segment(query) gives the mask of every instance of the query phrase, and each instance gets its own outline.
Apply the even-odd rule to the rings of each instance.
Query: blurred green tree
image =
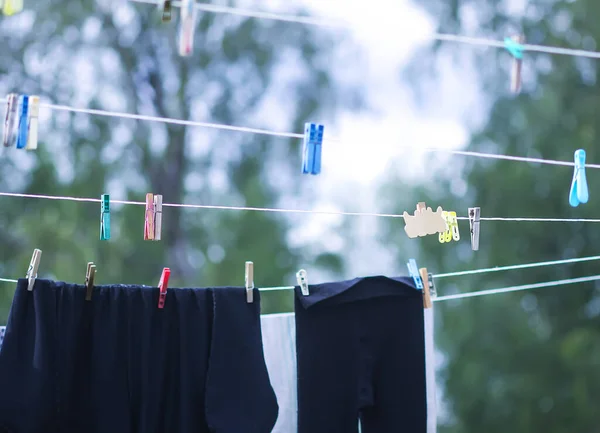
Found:
[[[440,419],[440,432],[587,433],[599,431],[600,366],[600,291],[597,283],[585,283],[523,292],[436,303],[436,342],[444,357],[440,383],[447,411]],[[589,59],[526,52],[524,64],[524,91],[516,97],[508,93],[510,55],[502,50],[447,43],[435,44],[431,57],[420,54],[405,72],[420,79],[419,92],[426,92],[425,71],[433,76],[449,55],[460,68],[475,64],[477,77],[465,77],[464,84],[485,91],[489,113],[483,126],[470,124],[472,131],[468,150],[571,161],[576,148],[586,149],[588,162],[597,162],[600,155],[595,149],[599,133],[597,116],[600,106],[597,63]],[[591,201],[574,209],[567,204],[573,169],[569,167],[451,156],[436,153],[427,158],[429,178],[402,202],[396,201],[396,213],[413,209],[417,200],[458,212],[459,216],[466,216],[468,207],[481,206],[482,217],[523,217],[596,218],[600,209],[594,187],[598,170],[587,169]],[[400,263],[406,262],[406,251],[414,251],[418,242],[420,265],[435,273],[467,269],[597,255],[600,236],[594,223],[481,222],[480,251],[471,251],[467,221],[461,221],[461,243],[439,244],[436,236],[418,239],[398,254]],[[587,0],[523,3],[523,9],[516,11],[514,2],[427,0],[421,3],[436,21],[440,32],[476,35],[500,40],[522,28],[528,43],[596,50],[600,32],[595,18],[600,12],[600,3]],[[440,295],[598,274],[596,261],[576,264],[437,280]],[[387,225],[386,236],[391,242],[407,245],[402,221],[393,220]],[[381,194],[385,200],[398,196],[398,179],[390,179]],[[485,107],[473,107],[473,112],[488,112]]]

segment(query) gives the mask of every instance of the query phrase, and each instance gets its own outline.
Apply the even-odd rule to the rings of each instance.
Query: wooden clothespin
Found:
[[[505,48],[512,55],[513,59],[511,74],[511,91],[515,94],[519,94],[522,86],[522,66],[524,46],[523,46],[525,39],[523,34],[505,38]]]
[[[32,291],[34,287],[37,276],[42,253],[41,249],[35,249],[33,253],[32,257],[26,276],[28,280],[28,291]]]
[[[16,148],[21,149],[25,149],[27,146],[29,127],[29,95],[22,95],[20,98],[20,107],[18,128],[17,135],[17,139]]]
[[[101,194],[101,210],[100,233],[100,240],[110,240],[111,233],[110,230],[110,194]]]
[[[172,7],[171,5],[172,1],[170,0],[163,0],[162,5],[162,21],[165,22],[170,22],[172,13],[171,12]]]
[[[247,300],[247,303],[253,303],[254,279],[254,273],[253,262],[247,261],[245,264],[245,284]]]
[[[480,207],[468,208],[468,213],[470,226],[470,230],[472,249],[474,251],[478,251],[479,247],[480,225]]]
[[[162,195],[155,195],[154,198],[154,241],[161,241],[162,221]]]
[[[434,288],[432,274],[428,273],[426,268],[420,268],[419,273],[424,285],[423,292],[423,304],[425,309],[432,308],[432,288]]]
[[[154,240],[154,199],[152,193],[147,193],[146,196],[145,219],[144,232],[144,240]]]
[[[18,104],[18,95],[13,93],[8,95],[7,98],[5,120],[3,134],[3,147],[12,147],[15,141],[16,137],[17,114]]]
[[[86,298],[85,296],[86,301],[91,301],[92,297],[96,267],[93,263],[94,262],[89,262],[87,265],[86,276],[85,280],[86,292]]]
[[[300,288],[302,293],[305,297],[309,295],[309,287],[307,278],[307,274],[306,270],[302,269],[296,273],[297,282]]]
[[[197,12],[196,9],[195,0],[182,0],[180,8],[181,15],[181,19],[179,33],[179,54],[182,56],[187,56],[191,55],[193,48],[196,19]]]
[[[433,212],[431,207],[427,208],[424,202],[419,202],[413,216],[408,214],[406,211],[402,214],[405,222],[405,231],[410,238],[415,238],[421,236],[431,235],[437,233],[443,233],[446,229],[446,221],[443,216],[443,212],[442,208],[438,206],[436,212]]]
[[[28,150],[36,150],[38,146],[38,136],[39,114],[39,106],[40,98],[37,96],[29,96],[29,119],[28,126],[27,143],[25,149]]]
[[[162,274],[158,284],[159,292],[158,308],[163,309],[165,304],[170,274],[171,273],[170,268],[163,268]]]

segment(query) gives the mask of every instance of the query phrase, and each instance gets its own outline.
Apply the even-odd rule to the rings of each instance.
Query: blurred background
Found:
[[[23,13],[0,19],[0,93],[39,94],[43,102],[301,133],[305,121],[326,124],[322,175],[300,175],[301,140],[199,127],[194,128],[40,109],[39,150],[1,149],[0,191],[95,198],[106,192],[114,199],[143,201],[146,193],[163,194],[164,203],[178,203],[393,213],[412,211],[419,200],[466,216],[468,207],[479,206],[483,217],[597,218],[596,170],[587,170],[591,202],[574,209],[567,203],[573,168],[423,152],[428,146],[572,161],[575,149],[586,149],[588,162],[600,162],[596,147],[599,102],[597,61],[588,59],[526,52],[523,67],[523,92],[516,97],[509,92],[510,55],[505,50],[431,40],[436,31],[500,40],[522,30],[528,43],[598,50],[600,4],[591,0],[478,0],[376,0],[223,1],[218,4],[266,12],[317,16],[346,27],[329,28],[200,11],[193,56],[184,59],[177,55],[178,8],[171,23],[162,23],[154,5],[108,0],[26,0]],[[0,278],[24,277],[34,247],[43,249],[40,277],[83,283],[88,260],[97,264],[96,284],[126,283],[156,285],[164,266],[172,269],[170,286],[244,285],[244,261],[254,261],[257,286],[295,285],[295,271],[305,268],[310,283],[372,275],[405,275],[409,257],[436,273],[596,255],[600,234],[590,223],[481,222],[480,251],[471,251],[467,221],[460,221],[461,241],[441,245],[436,236],[408,240],[402,219],[164,208],[162,242],[143,242],[144,207],[111,205],[112,239],[99,242],[100,204],[0,197]],[[435,303],[438,362],[439,432],[587,433],[600,432],[600,289],[593,283]],[[441,295],[598,274],[596,261],[572,265],[487,274],[440,280],[436,288]],[[263,293],[263,313],[293,311],[291,292]],[[15,284],[0,283],[0,323],[6,322]]]

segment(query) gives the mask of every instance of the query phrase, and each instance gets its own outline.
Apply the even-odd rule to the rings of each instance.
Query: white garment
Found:
[[[279,408],[278,419],[271,433],[297,433],[297,383],[295,315],[291,313],[261,315],[261,322],[264,354],[271,384],[276,395]]]
[[[271,433],[297,433],[297,385],[295,315],[291,313],[261,315],[261,321],[264,355],[272,386],[277,397],[279,408],[279,413],[277,421]],[[437,418],[436,401],[434,327],[433,308],[424,310],[425,332],[427,398],[427,433],[436,433]]]

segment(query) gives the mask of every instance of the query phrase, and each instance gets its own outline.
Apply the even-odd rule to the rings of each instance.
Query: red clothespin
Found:
[[[144,240],[154,240],[155,231],[154,228],[154,198],[152,193],[148,193],[146,196],[145,221],[144,228]]]
[[[168,283],[170,275],[170,268],[164,268],[158,285],[159,291],[158,309],[163,309],[165,304],[168,286]]]

